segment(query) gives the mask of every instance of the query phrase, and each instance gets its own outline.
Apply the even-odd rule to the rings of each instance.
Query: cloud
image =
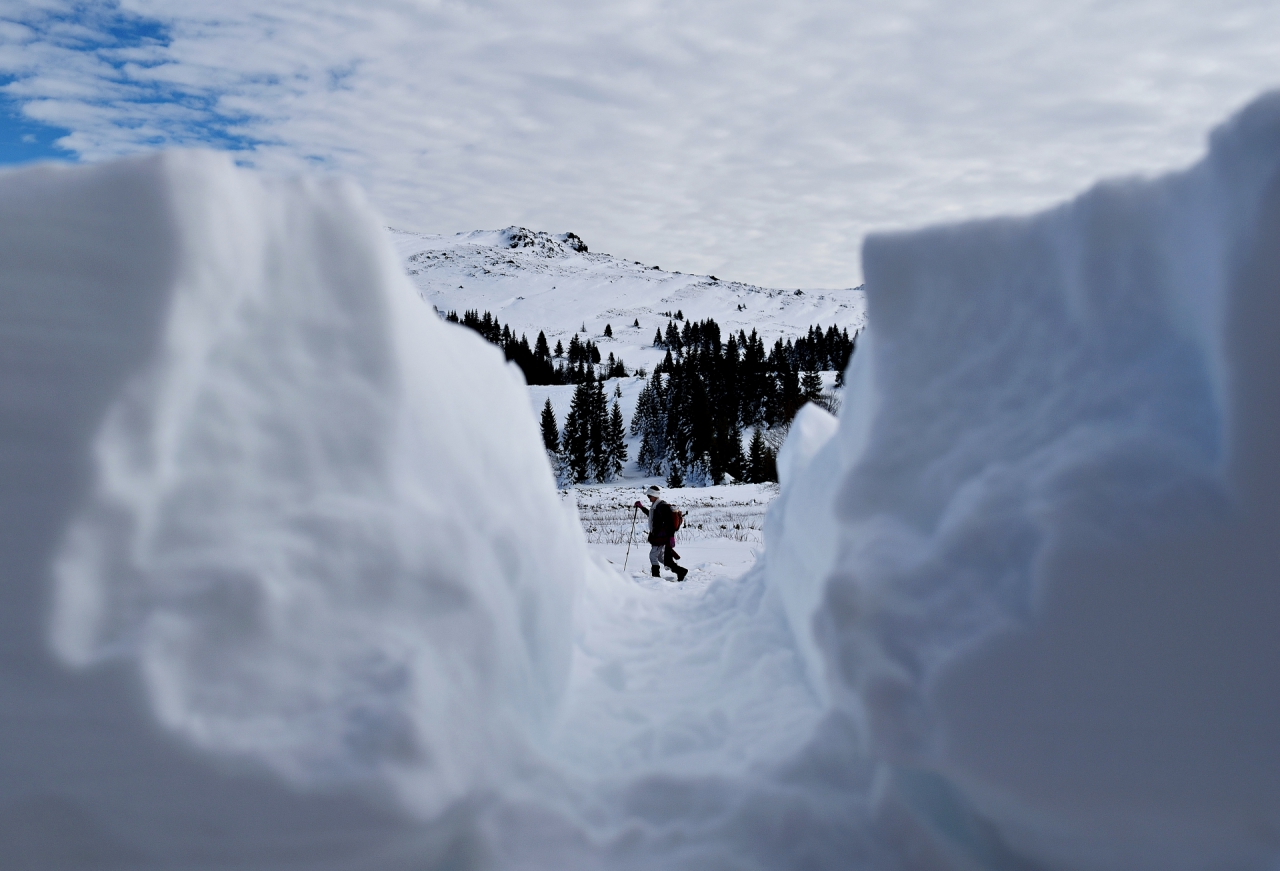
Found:
[[[683,4],[646,0],[598,4],[376,0],[216,4],[134,0],[96,13],[71,4],[0,6],[6,28],[0,68],[14,79],[3,89],[35,119],[73,131],[63,142],[88,161],[170,144],[235,148],[243,162],[272,171],[338,171],[360,180],[393,224],[437,233],[522,224],[552,231],[575,230],[595,249],[673,268],[784,286],[846,286],[860,282],[859,244],[866,231],[1043,207],[1107,175],[1154,172],[1194,160],[1210,126],[1259,91],[1280,83],[1280,18],[1267,2],[1066,3],[819,0],[789,5],[743,0]]]

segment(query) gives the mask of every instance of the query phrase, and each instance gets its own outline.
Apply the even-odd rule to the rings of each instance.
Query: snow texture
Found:
[[[444,324],[413,294],[363,197],[350,186],[263,180],[214,155],[188,152],[75,170],[44,168],[4,175],[0,209],[5,337],[4,397],[6,606],[4,817],[52,819],[50,832],[5,833],[33,855],[79,838],[88,856],[147,853],[148,832],[172,814],[185,826],[203,826],[192,807],[171,809],[141,783],[156,772],[119,772],[114,744],[147,728],[134,709],[109,724],[85,710],[94,680],[34,680],[45,625],[57,661],[77,669],[127,663],[156,723],[210,756],[272,773],[300,791],[367,790],[392,794],[411,813],[423,817],[515,777],[549,734],[570,671],[572,607],[590,564],[576,518],[560,504],[519,374],[471,331]],[[65,793],[86,785],[114,796],[111,804]],[[40,810],[50,801],[67,802],[65,813]],[[180,829],[157,837],[196,837]]]
[[[1280,550],[1280,418],[1275,382],[1280,369],[1280,247],[1280,94],[1262,98],[1212,135],[1209,157],[1184,173],[1153,181],[1108,182],[1045,214],[868,238],[863,252],[871,328],[852,363],[840,430],[802,472],[792,460],[766,540],[771,582],[787,593],[793,626],[812,626],[836,703],[862,720],[891,795],[957,856],[980,867],[1124,869],[1271,868],[1280,853],[1280,593],[1275,569]],[[830,571],[822,596],[812,594],[813,572]]]
[[[739,577],[714,568],[723,541],[689,539],[691,580],[680,585],[614,570],[621,546],[607,535],[592,545],[554,485],[526,387],[493,347],[432,315],[361,196],[344,184],[263,180],[210,153],[171,154],[91,167],[29,169],[0,175],[0,534],[6,574],[0,610],[0,853],[10,869],[751,868],[1274,869],[1280,856],[1280,587],[1275,582],[1280,520],[1280,344],[1280,96],[1266,96],[1214,133],[1205,161],[1170,178],[1103,184],[1048,214],[869,238],[864,251],[871,328],[853,358],[840,420],[806,409],[779,457],[782,488],[765,515],[763,556]],[[602,519],[626,499],[600,490],[573,499]]]

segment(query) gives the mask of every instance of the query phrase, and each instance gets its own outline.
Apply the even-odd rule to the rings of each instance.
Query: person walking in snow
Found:
[[[657,486],[651,486],[644,492],[650,503],[650,507],[646,507],[639,501],[635,501],[635,507],[644,512],[648,518],[649,528],[648,539],[651,546],[650,553],[651,570],[653,577],[660,577],[660,567],[665,564],[675,572],[677,581],[683,581],[689,571],[675,563],[678,556],[674,550],[675,525],[673,511],[670,505],[661,499],[661,489]]]

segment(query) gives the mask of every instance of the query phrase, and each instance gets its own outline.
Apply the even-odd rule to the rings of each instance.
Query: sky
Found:
[[[231,151],[240,164],[273,173],[337,173],[360,182],[391,226],[434,234],[515,226],[581,235],[592,249],[671,269],[782,287],[849,287],[860,283],[859,245],[868,232],[1042,209],[1106,177],[1155,173],[1186,165],[1203,153],[1207,131],[1258,94],[1280,85],[1280,7],[1271,0],[1076,2],[913,0],[739,0],[578,2],[513,0],[276,0],[69,2],[0,0],[0,166],[45,159],[90,162],[161,148],[202,147]]]

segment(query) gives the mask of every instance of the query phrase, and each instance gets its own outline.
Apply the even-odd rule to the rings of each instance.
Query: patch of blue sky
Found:
[[[10,13],[0,18],[21,26],[29,35],[25,42],[42,43],[66,50],[90,53],[99,61],[119,70],[127,63],[147,63],[139,59],[137,49],[166,48],[170,42],[169,30],[163,22],[121,10],[117,2],[107,3],[72,3],[42,5],[23,14]]]
[[[149,135],[137,137],[134,141],[142,147],[199,147],[236,152],[251,150],[263,141],[238,132],[252,119],[248,115],[227,113],[218,106],[220,93],[177,87],[163,83],[131,82],[129,99],[103,102],[120,112],[119,126],[126,129],[150,129]],[[173,111],[160,111],[169,106]]]
[[[99,80],[101,97],[83,96],[79,101],[86,106],[106,108],[115,116],[118,129],[133,132],[132,143],[139,149],[179,146],[246,152],[261,142],[240,132],[251,118],[219,109],[220,94],[211,89],[148,80],[133,73],[168,62],[165,52],[172,38],[167,23],[123,10],[118,3],[73,3],[58,8],[37,10],[19,19],[38,39],[68,51],[90,54],[108,78]],[[23,98],[12,96],[0,103],[0,165],[44,159],[69,159],[75,156],[56,144],[57,140],[74,131],[40,123],[21,112]],[[0,80],[0,90],[24,76],[20,72]]]
[[[74,159],[74,154],[56,145],[57,140],[68,134],[68,130],[42,124],[23,115],[19,107],[12,100],[0,99],[0,166],[8,166],[46,160],[58,160],[65,161]]]

